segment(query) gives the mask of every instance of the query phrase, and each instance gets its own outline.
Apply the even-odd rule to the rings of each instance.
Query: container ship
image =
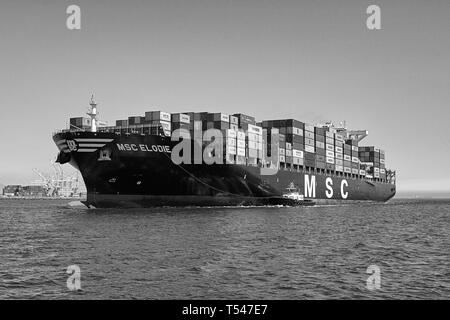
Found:
[[[194,112],[169,113],[162,111],[148,111],[142,116],[131,116],[124,120],[117,120],[115,126],[108,126],[98,120],[97,104],[92,97],[88,117],[70,118],[70,128],[53,133],[53,139],[59,150],[57,161],[61,164],[69,163],[80,171],[87,189],[86,206],[96,208],[119,207],[198,206],[255,206],[290,203],[281,201],[292,199],[306,202],[337,204],[359,201],[375,201],[386,202],[396,194],[395,171],[386,169],[384,151],[376,146],[362,146],[361,141],[369,133],[365,130],[349,130],[345,126],[335,126],[331,123],[313,125],[294,119],[276,119],[257,122],[254,117],[240,113],[231,115],[222,113]]]

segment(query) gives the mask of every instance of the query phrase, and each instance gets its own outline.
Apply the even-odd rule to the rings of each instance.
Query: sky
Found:
[[[234,0],[160,0],[136,1],[94,0],[84,1],[5,0],[0,2],[0,184],[26,184],[38,178],[31,169],[48,171],[58,152],[51,138],[53,131],[67,127],[69,117],[83,116],[87,109],[90,96],[93,92],[99,104],[100,118],[112,124],[119,119],[153,110],[162,110],[170,112],[201,111],[232,113],[241,112],[256,116],[258,120],[282,118],[292,118],[311,123],[345,121],[350,129],[365,129],[370,132],[363,145],[375,145],[386,150],[387,167],[397,170],[398,192],[450,192],[450,171],[447,166],[450,156],[449,102],[450,98],[450,0],[417,1],[413,0],[334,1]],[[81,30],[68,30],[66,26],[66,8],[73,3],[81,7]],[[369,30],[366,26],[366,9],[371,3],[381,7],[381,30]]]

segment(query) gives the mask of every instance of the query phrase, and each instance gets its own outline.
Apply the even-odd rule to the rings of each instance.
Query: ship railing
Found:
[[[80,131],[84,131],[86,130],[81,130],[65,129],[58,129],[60,130],[55,130],[52,132],[52,136],[53,135],[64,133],[71,132]]]
[[[73,132],[84,132],[91,131],[86,129],[80,128],[73,126],[73,128],[67,129],[62,129],[54,130],[52,133],[53,135],[62,133]]]

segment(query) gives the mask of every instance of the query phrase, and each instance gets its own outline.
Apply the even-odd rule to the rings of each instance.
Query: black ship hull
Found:
[[[53,138],[60,151],[58,159],[59,163],[69,163],[81,171],[87,190],[86,206],[99,207],[143,207],[166,206],[217,206],[262,205],[278,204],[288,187],[296,189],[308,199],[321,203],[338,203],[360,201],[387,201],[395,195],[395,185],[388,183],[370,181],[363,179],[321,174],[311,172],[280,170],[271,175],[261,174],[261,168],[251,166],[232,164],[175,164],[171,158],[171,149],[176,142],[172,142],[169,137],[146,135],[117,135],[112,133],[92,132],[66,132],[55,134]]]

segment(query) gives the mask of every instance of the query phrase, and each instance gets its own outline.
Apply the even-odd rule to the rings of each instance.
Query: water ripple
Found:
[[[0,298],[9,299],[287,299],[450,299],[450,200],[396,200],[386,204],[363,204],[301,208],[272,207],[268,208],[171,208],[120,210],[91,210],[69,207],[62,201],[42,201],[0,200],[0,269]],[[81,270],[82,290],[71,292],[66,287],[68,275],[66,271],[69,265],[78,265]],[[381,268],[381,289],[376,291],[366,289],[367,267],[372,264]]]

